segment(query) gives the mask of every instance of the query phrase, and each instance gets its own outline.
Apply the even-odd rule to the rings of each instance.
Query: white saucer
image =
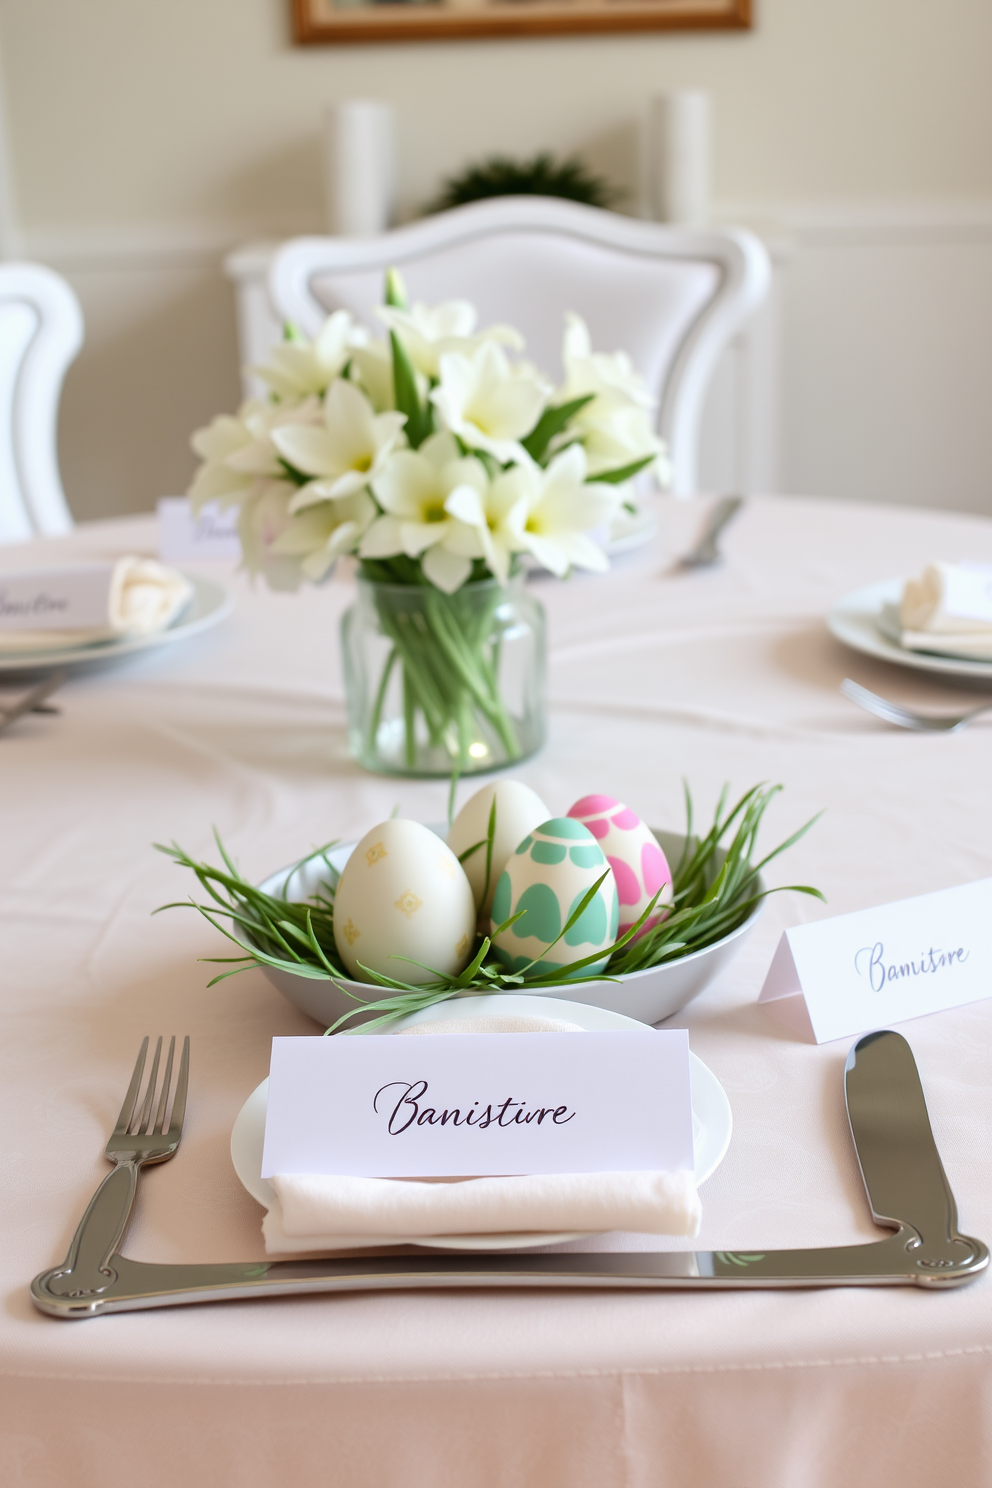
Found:
[[[907,650],[886,635],[879,627],[883,620],[884,606],[899,603],[905,582],[903,578],[892,578],[868,585],[845,596],[832,607],[827,618],[828,628],[835,638],[859,652],[903,666],[948,676],[966,677],[992,682],[992,661],[973,660]]]
[[[0,673],[19,672],[34,672],[59,667],[75,668],[113,661],[131,654],[187,639],[217,624],[231,612],[234,603],[233,596],[216,581],[186,572],[184,576],[193,585],[194,593],[187,607],[170,627],[153,635],[120,639],[84,645],[62,645],[49,650],[35,649],[28,651],[0,650]]]
[[[388,1028],[371,1029],[371,1034],[396,1033],[417,1023],[454,1020],[467,1022],[495,1016],[548,1018],[550,1010],[555,1018],[575,1024],[587,1031],[625,1031],[654,1032],[642,1023],[606,1009],[556,999],[551,1010],[544,998],[522,994],[496,994],[449,1001],[399,1019]],[[690,1072],[696,1185],[704,1183],[717,1168],[728,1150],[732,1132],[732,1113],[725,1091],[708,1067],[690,1051]],[[235,1120],[231,1138],[231,1155],[236,1174],[248,1193],[267,1209],[276,1199],[270,1183],[260,1177],[268,1088],[267,1078],[249,1096]],[[584,1232],[415,1237],[349,1237],[347,1249],[382,1245],[413,1244],[426,1248],[496,1250],[521,1248],[582,1238]]]

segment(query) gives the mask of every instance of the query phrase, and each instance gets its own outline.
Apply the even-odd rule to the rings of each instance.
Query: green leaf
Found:
[[[546,408],[532,431],[521,443],[534,460],[541,461],[554,437],[559,433],[576,413],[593,400],[596,394],[588,394],[561,405]]]
[[[400,338],[391,329],[390,340],[392,355],[395,403],[398,411],[406,415],[405,433],[412,448],[417,449],[431,431],[433,423],[431,405],[422,405],[420,401],[415,372]]]
[[[655,460],[656,456],[648,455],[627,465],[608,471],[598,473],[587,477],[587,483],[621,484],[631,479],[648,466]]]
[[[284,477],[298,488],[308,484],[312,477],[305,475],[280,456],[277,456],[277,463],[281,469]]]

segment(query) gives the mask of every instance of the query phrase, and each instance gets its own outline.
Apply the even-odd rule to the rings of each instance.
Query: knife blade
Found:
[[[109,1312],[267,1296],[347,1291],[482,1288],[706,1290],[885,1285],[915,1285],[944,1288],[969,1282],[989,1265],[989,1253],[982,1241],[958,1234],[955,1203],[935,1145],[916,1064],[908,1044],[900,1035],[888,1030],[861,1038],[851,1051],[845,1069],[845,1091],[851,1130],[874,1219],[896,1231],[876,1242],[838,1247],[814,1247],[786,1251],[554,1254],[458,1253],[362,1255],[312,1260],[203,1265],[143,1263],[116,1254],[90,1276],[55,1268],[36,1277],[30,1289],[39,1310],[63,1319],[81,1319]]]

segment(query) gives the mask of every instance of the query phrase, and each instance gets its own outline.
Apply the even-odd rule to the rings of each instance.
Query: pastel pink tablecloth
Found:
[[[350,596],[344,579],[292,598],[235,578],[234,617],[198,640],[69,681],[59,717],[30,716],[0,739],[2,1166],[0,1484],[36,1488],[256,1488],[496,1488],[837,1488],[837,1484],[976,1485],[992,1482],[992,1279],[944,1295],[897,1289],[750,1294],[362,1295],[202,1307],[63,1324],[36,1314],[26,1292],[32,1274],[62,1258],[76,1221],[106,1166],[101,1154],[143,1033],[191,1033],[194,1065],[186,1132],[178,1158],[144,1176],[128,1250],[140,1259],[261,1259],[260,1210],[237,1183],[227,1151],[234,1115],[267,1069],[270,1036],[316,1031],[256,970],[208,990],[200,957],[226,953],[216,934],[192,912],[150,913],[192,886],[151,844],[175,838],[195,855],[211,855],[214,824],[250,875],[260,877],[326,838],[358,836],[395,806],[425,821],[444,816],[444,783],[373,778],[347,758],[336,624]],[[959,700],[961,689],[852,654],[828,637],[823,614],[850,588],[943,557],[992,559],[992,522],[944,514],[771,498],[751,501],[726,536],[727,566],[713,572],[673,572],[670,557],[693,538],[701,507],[662,506],[663,537],[599,578],[534,582],[550,612],[552,713],[548,747],[518,772],[557,811],[589,791],[609,791],[656,825],[681,826],[683,775],[705,814],[724,783],[784,782],[764,835],[769,847],[823,806],[827,815],[772,873],[775,882],[813,881],[829,896],[829,911],[797,896],[776,897],[733,966],[678,1019],[730,1095],[736,1126],[728,1158],[704,1188],[702,1246],[743,1250],[874,1238],[846,1127],[841,1080],[848,1041],[818,1047],[755,998],[782,928],[814,914],[842,912],[992,874],[989,724],[952,737],[910,735],[877,724],[837,695],[845,673],[904,701]],[[936,1135],[967,1231],[992,1239],[992,1001],[904,1025],[920,1066]],[[151,519],[85,527],[67,541],[0,553],[0,567],[54,554],[152,550]]]

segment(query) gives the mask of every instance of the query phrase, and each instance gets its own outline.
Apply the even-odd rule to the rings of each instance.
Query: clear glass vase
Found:
[[[450,596],[428,584],[389,584],[359,578],[357,599],[342,618],[342,640],[351,754],[370,771],[399,775],[442,776],[490,771],[527,757],[544,742],[546,715],[546,643],[543,605],[525,591],[522,577],[514,577],[505,588],[495,579],[469,583]]]

